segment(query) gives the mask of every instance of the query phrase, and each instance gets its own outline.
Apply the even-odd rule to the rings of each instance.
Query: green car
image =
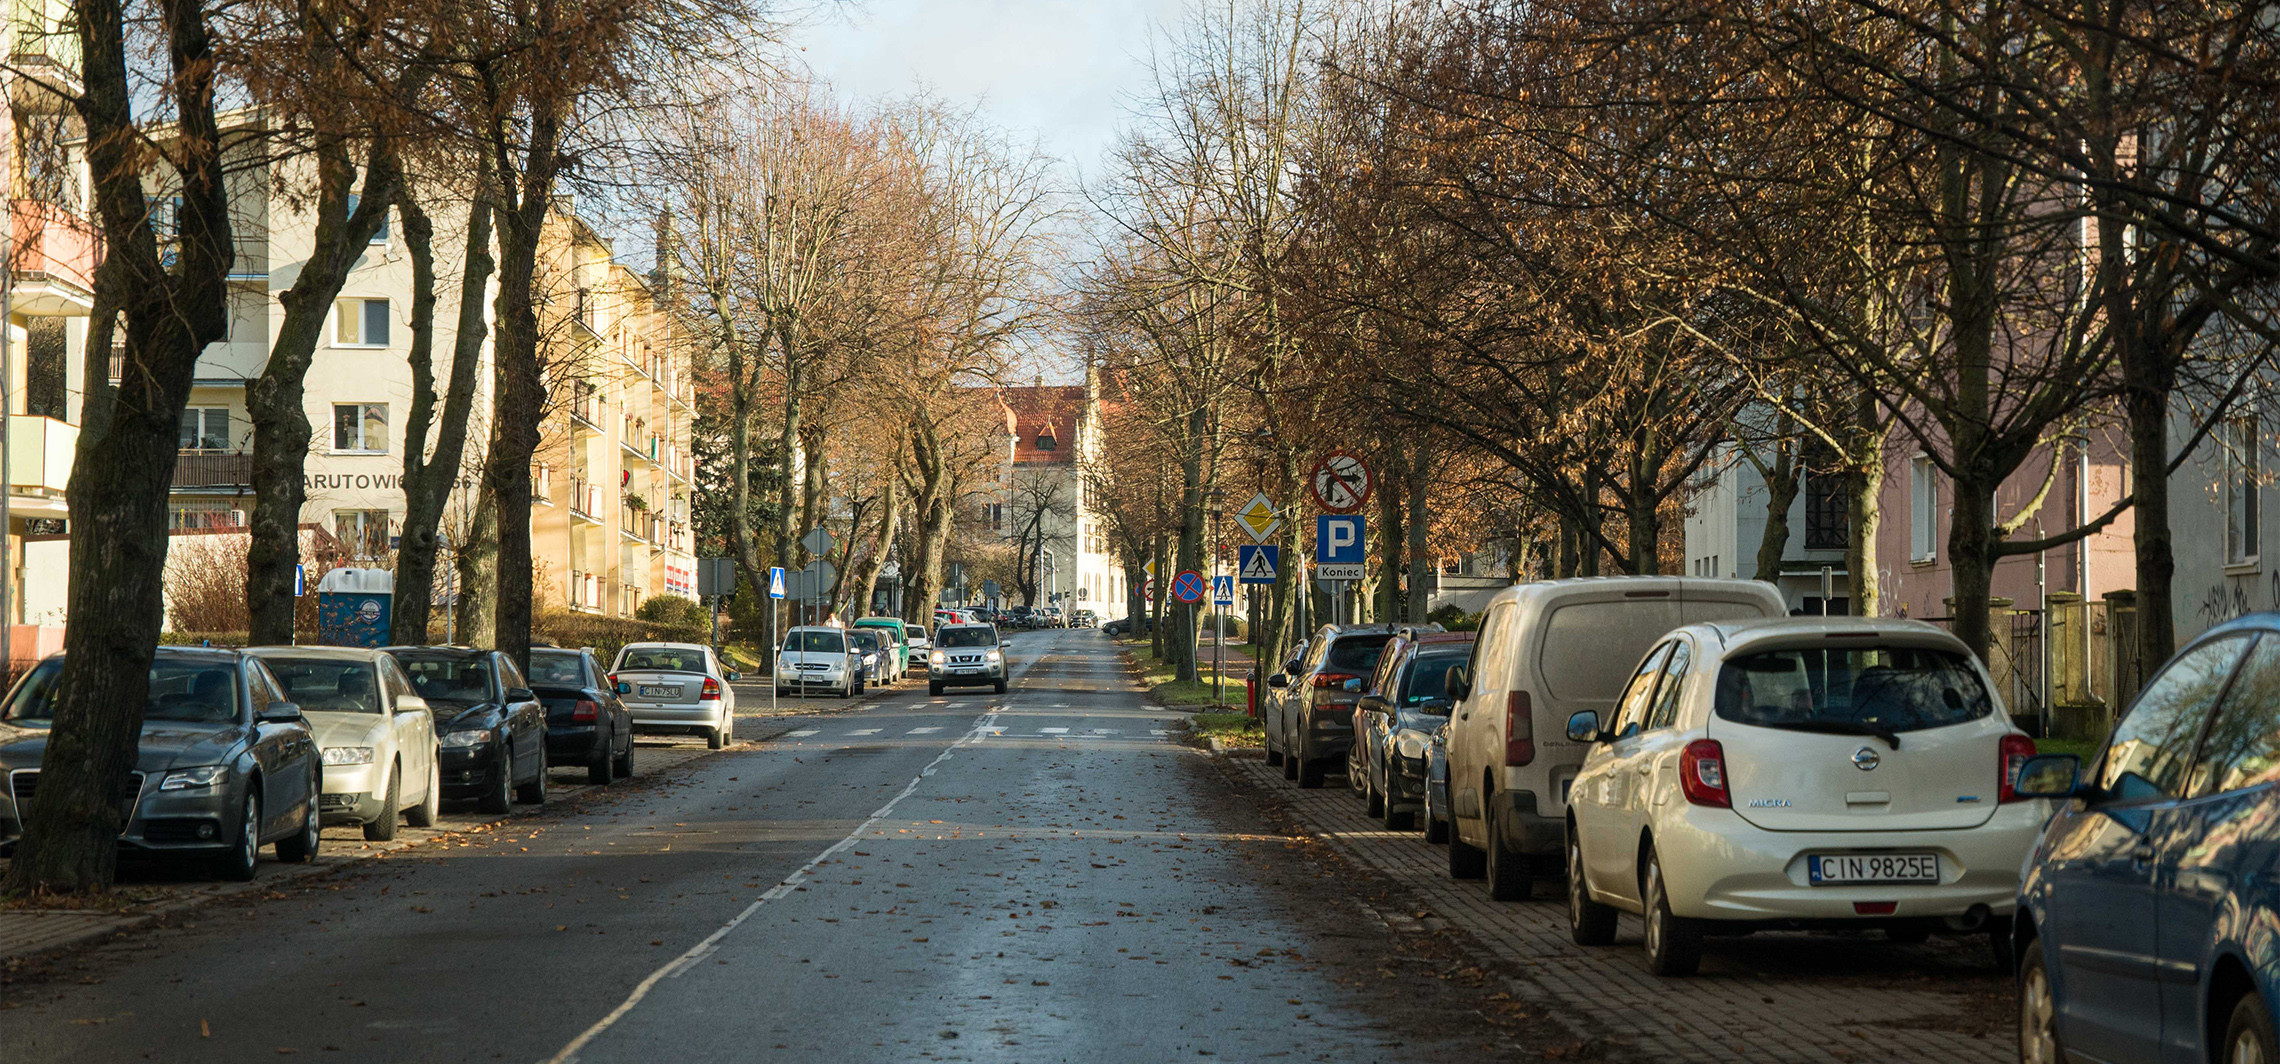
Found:
[[[851,627],[882,630],[895,664],[894,676],[898,678],[909,670],[909,650],[905,622],[899,618],[882,616],[859,618]]]

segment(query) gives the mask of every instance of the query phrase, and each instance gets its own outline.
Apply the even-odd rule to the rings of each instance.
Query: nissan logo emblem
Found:
[[[1863,771],[1872,771],[1880,765],[1880,757],[1873,749],[1863,746],[1855,752],[1851,759],[1855,767]]]

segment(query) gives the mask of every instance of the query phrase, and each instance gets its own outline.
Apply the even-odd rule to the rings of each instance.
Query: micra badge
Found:
[[[1790,801],[1783,798],[1767,798],[1765,799],[1754,799],[1747,803],[1750,808],[1769,808],[1790,807]]]

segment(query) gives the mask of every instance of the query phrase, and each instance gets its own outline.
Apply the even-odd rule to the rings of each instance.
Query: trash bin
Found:
[[[1250,717],[1255,720],[1259,718],[1256,670],[1252,674],[1245,677],[1247,710]]]
[[[338,568],[325,573],[318,584],[318,643],[325,645],[350,646],[377,648],[388,645],[392,619],[394,573],[388,570],[372,568]]]

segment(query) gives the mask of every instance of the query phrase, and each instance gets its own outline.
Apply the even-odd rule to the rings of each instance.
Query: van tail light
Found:
[[[1326,672],[1317,674],[1311,679],[1312,687],[1324,689],[1341,687],[1345,682],[1359,677],[1353,674],[1348,674]]]
[[[1715,740],[1703,739],[1688,744],[1681,753],[1680,781],[1684,795],[1691,804],[1719,808],[1732,808],[1721,744]]]
[[[709,677],[704,680],[700,696],[700,701],[709,700],[720,700],[722,693],[719,682],[715,679]]]
[[[2020,734],[2007,734],[2001,737],[1999,748],[1998,803],[2012,803],[2027,799],[2017,793],[2016,786],[2021,768],[2025,761],[2035,756],[2037,751],[2035,743],[2030,737]]]
[[[592,722],[597,719],[599,708],[598,703],[590,700],[579,700],[574,705],[570,721],[582,723]]]
[[[1506,767],[1521,767],[1532,762],[1534,754],[1532,728],[1532,707],[1530,695],[1525,691],[1508,692],[1506,710],[1504,763]]]

